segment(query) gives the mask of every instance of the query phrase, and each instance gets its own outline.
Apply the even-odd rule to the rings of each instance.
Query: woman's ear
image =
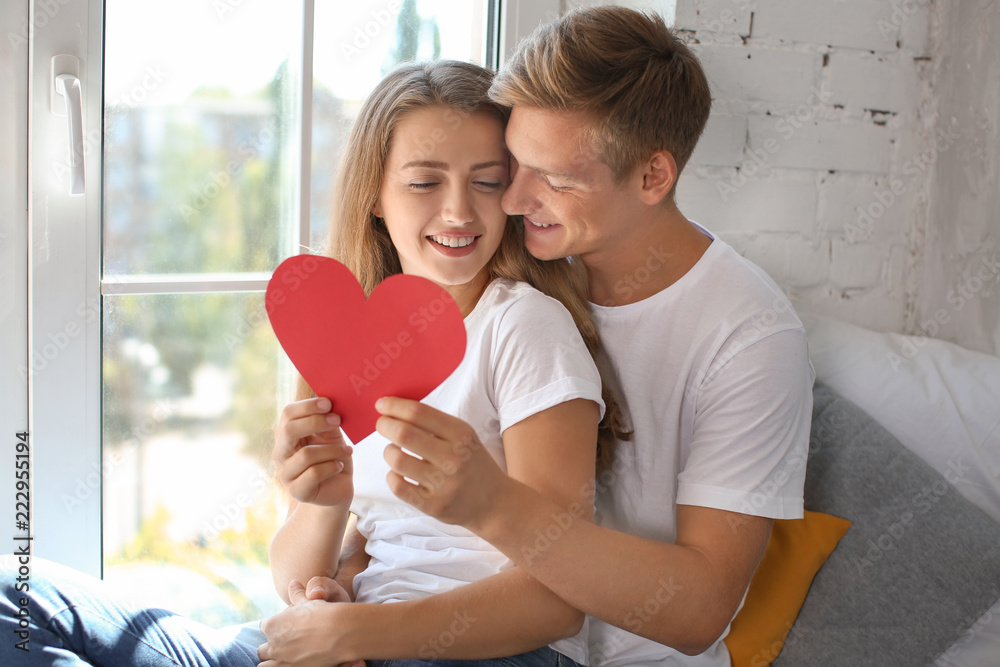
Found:
[[[372,207],[371,212],[375,217],[379,218],[383,218],[382,211],[380,205],[380,201],[379,203],[378,199]]]
[[[669,195],[678,177],[678,172],[676,162],[670,152],[665,150],[659,150],[652,154],[644,167],[643,172],[642,198],[645,203],[655,205]]]

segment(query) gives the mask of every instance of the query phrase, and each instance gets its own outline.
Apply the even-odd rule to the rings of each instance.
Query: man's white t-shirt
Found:
[[[424,399],[424,403],[459,417],[475,428],[479,438],[500,466],[507,471],[502,440],[502,431],[524,419],[563,402],[581,397],[602,405],[600,376],[569,313],[561,304],[524,283],[497,278],[487,288],[473,311],[465,319],[468,346],[462,362],[449,378]],[[389,469],[382,455],[387,440],[376,433],[356,444],[354,455],[355,496],[350,510],[358,515],[358,528],[367,540],[366,550],[371,556],[369,567],[353,579],[358,602],[378,603],[413,599],[447,591],[510,568],[513,563],[495,548],[466,529],[439,522],[393,496],[385,480]],[[553,643],[551,647],[578,662],[587,663],[586,625],[579,635]]]
[[[597,478],[596,520],[600,525],[642,537],[673,543],[676,537],[676,506],[686,504],[781,519],[803,517],[803,490],[811,417],[813,372],[809,361],[804,331],[787,298],[763,271],[716,237],[702,257],[680,280],[645,300],[618,307],[594,306],[596,321],[627,406],[633,432],[633,441],[619,443],[615,465]],[[656,665],[729,667],[730,658],[721,639],[705,653],[692,657],[632,634],[669,602],[678,582],[664,581],[620,628],[590,618],[590,660],[593,667]],[[655,270],[656,254],[651,252],[648,270]],[[641,567],[642,563],[621,563],[622,568]]]

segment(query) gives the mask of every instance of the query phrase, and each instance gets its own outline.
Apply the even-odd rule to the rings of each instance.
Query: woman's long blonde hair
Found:
[[[383,183],[384,169],[396,127],[402,118],[412,110],[430,107],[444,107],[450,111],[448,122],[460,123],[474,113],[493,114],[501,123],[506,124],[508,110],[490,100],[487,94],[494,75],[484,68],[465,62],[444,60],[424,63],[403,64],[390,71],[365,101],[354,124],[341,160],[335,192],[329,254],[352,270],[368,296],[386,277],[402,272],[399,259],[384,222],[372,213]],[[602,375],[602,397],[607,407],[599,428],[597,466],[600,471],[611,466],[615,440],[628,438],[613,378],[602,349],[586,296],[586,279],[581,263],[566,260],[540,261],[531,256],[524,247],[522,219],[509,216],[503,238],[489,265],[491,278],[501,277],[525,282],[562,303],[571,314]],[[298,399],[314,395],[300,377]]]

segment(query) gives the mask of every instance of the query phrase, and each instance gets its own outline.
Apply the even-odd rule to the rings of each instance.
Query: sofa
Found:
[[[810,449],[806,471],[804,528],[781,539],[778,523],[744,606],[733,625],[733,667],[768,665],[795,667],[922,666],[988,667],[1000,665],[1000,359],[928,338],[879,333],[830,318],[804,315],[813,366],[817,373]],[[758,636],[744,649],[734,648],[751,625]],[[787,608],[783,617],[775,618],[775,610]],[[758,582],[768,568],[772,578]],[[742,615],[751,618],[739,628]],[[796,567],[803,570],[794,583]]]

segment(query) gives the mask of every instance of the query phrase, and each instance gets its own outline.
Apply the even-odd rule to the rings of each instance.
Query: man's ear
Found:
[[[644,203],[654,206],[667,197],[673,188],[678,177],[678,171],[676,163],[671,153],[665,150],[660,150],[653,153],[643,167],[642,174],[643,178],[641,198]]]

